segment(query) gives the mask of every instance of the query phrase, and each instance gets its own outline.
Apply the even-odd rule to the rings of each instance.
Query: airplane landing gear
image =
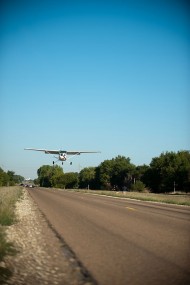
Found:
[[[58,160],[59,162],[59,159],[55,161],[53,161],[53,167],[57,162]],[[62,165],[64,164],[64,161],[61,161]],[[70,165],[72,165],[72,162],[70,162]]]

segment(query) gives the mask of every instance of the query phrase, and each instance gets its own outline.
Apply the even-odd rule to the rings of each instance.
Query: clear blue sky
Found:
[[[79,1],[21,1],[1,0],[0,28],[0,124],[1,128],[0,165],[5,171],[11,170],[25,177],[35,178],[37,169],[44,164],[52,164],[53,156],[38,152],[23,151],[25,147],[73,150],[100,150],[101,154],[82,155],[73,159],[73,165],[65,164],[64,172],[77,171],[84,167],[97,166],[103,161],[121,155],[131,158],[131,162],[137,165],[149,164],[152,158],[166,151],[190,150],[189,113],[190,108],[189,85],[189,6],[186,1],[165,0],[153,1]]]

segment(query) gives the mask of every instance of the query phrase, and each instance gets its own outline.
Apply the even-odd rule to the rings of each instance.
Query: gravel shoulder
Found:
[[[18,222],[15,224],[7,228],[7,237],[8,241],[13,242],[18,253],[14,256],[7,256],[4,263],[4,267],[10,269],[13,275],[7,280],[6,284],[23,285],[43,284],[44,285],[52,284],[61,285],[91,285],[96,283],[91,277],[90,275],[83,267],[69,248],[64,241],[60,239],[56,233],[51,227],[30,196],[26,189],[24,189],[22,199],[16,203],[16,213]]]

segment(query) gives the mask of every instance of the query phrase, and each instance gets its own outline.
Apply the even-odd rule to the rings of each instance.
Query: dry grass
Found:
[[[4,257],[7,255],[11,255],[15,254],[15,252],[14,247],[12,243],[6,241],[6,234],[5,229],[6,231],[6,226],[8,226],[12,224],[16,221],[15,212],[15,204],[17,200],[21,197],[22,193],[22,189],[23,188],[14,186],[15,187],[0,187],[0,262],[3,261]],[[6,273],[3,267],[0,266],[0,274],[1,278],[0,279],[0,283],[3,279],[2,278],[6,277]]]
[[[22,193],[22,188],[17,186],[12,186],[14,187],[0,187],[0,224],[4,226],[5,225],[11,225],[15,220],[15,216],[14,212],[15,206],[16,201],[21,197]]]

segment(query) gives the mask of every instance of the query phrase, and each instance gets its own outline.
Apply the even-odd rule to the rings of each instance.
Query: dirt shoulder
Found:
[[[28,193],[25,188],[23,197],[16,205],[16,213],[18,221],[17,223],[7,228],[7,237],[9,241],[14,243],[15,247],[19,252],[14,256],[7,256],[3,265],[12,272],[12,276],[7,280],[5,284],[24,285],[42,284],[45,285],[52,284],[61,285],[90,285],[95,284],[95,282],[88,273],[77,260],[72,252],[64,242],[65,241],[59,239],[59,238],[50,226]]]

